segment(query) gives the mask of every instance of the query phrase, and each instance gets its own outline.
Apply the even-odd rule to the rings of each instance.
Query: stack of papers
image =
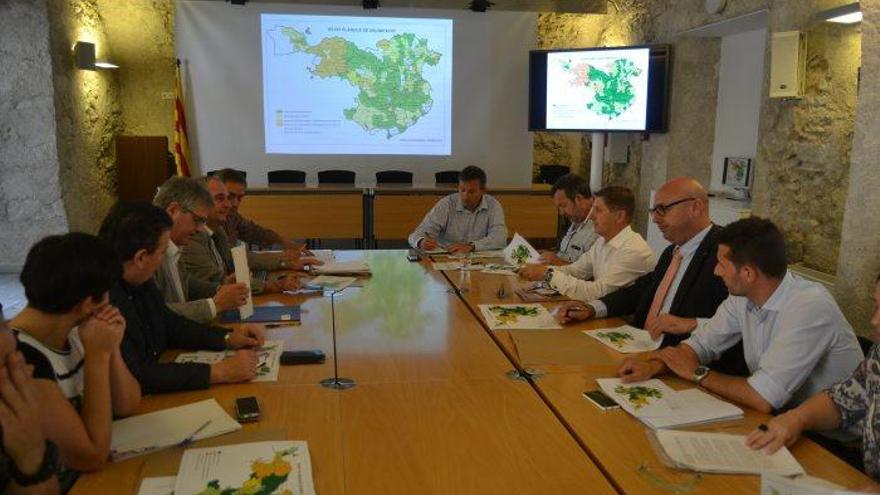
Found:
[[[495,330],[521,329],[530,330],[540,330],[561,329],[561,327],[546,308],[539,304],[499,304],[495,305],[481,304],[480,309],[490,329]]]
[[[493,263],[484,265],[483,264],[482,273],[493,274],[497,274],[509,276],[516,276],[518,268],[514,265],[502,264],[495,264]]]
[[[245,493],[315,495],[315,491],[307,441],[275,441],[271,442],[259,442],[186,450],[182,458],[174,487],[175,494],[228,493]]]
[[[785,446],[770,456],[760,450],[753,450],[745,444],[746,436],[742,435],[666,430],[656,430],[653,434],[662,452],[675,467],[710,473],[743,474],[755,474],[770,473],[785,476],[793,476],[805,474],[804,470]]]
[[[241,425],[226,413],[214,399],[208,400],[114,421],[112,427],[111,458],[115,461],[149,453],[158,450],[178,445],[184,442],[214,437],[240,429]]]
[[[600,388],[626,411],[653,429],[677,427],[737,419],[742,417],[743,411],[736,406],[716,398],[696,388],[679,391],[673,390],[660,380],[655,379],[625,384],[618,378],[597,379]]]
[[[513,265],[518,266],[528,263],[535,263],[539,262],[540,255],[536,249],[525,239],[517,233],[515,233],[510,243],[503,249],[504,258],[508,263]]]
[[[793,478],[789,478],[775,474],[769,473],[763,473],[761,477],[761,495],[837,495],[854,494],[858,492],[847,491],[840,486],[822,479],[806,475]]]
[[[649,332],[628,325],[624,325],[619,327],[606,329],[588,330],[582,331],[587,335],[599,341],[609,347],[621,353],[636,353],[656,350],[660,347],[663,341],[662,337],[655,341],[651,337]]]
[[[317,274],[370,274],[370,267],[365,261],[347,261],[345,262],[329,262],[322,265],[312,267],[312,271]]]
[[[307,285],[308,288],[312,288],[337,291],[345,288],[353,284],[357,279],[354,277],[342,277],[336,276],[320,275],[310,280]]]
[[[284,349],[284,341],[278,340],[269,340],[264,343],[263,347],[256,350],[258,359],[256,378],[252,382],[260,382],[277,381],[280,365],[280,357]],[[202,351],[183,353],[179,354],[174,361],[177,363],[193,363],[214,364],[234,354],[235,350],[228,350],[219,352],[209,351]]]
[[[431,267],[435,270],[442,271],[453,271],[465,269],[468,270],[481,270],[484,266],[480,264],[473,264],[469,263],[465,265],[462,261],[448,261],[446,262],[433,262]]]

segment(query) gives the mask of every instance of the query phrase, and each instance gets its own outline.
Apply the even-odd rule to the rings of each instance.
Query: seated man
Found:
[[[506,245],[507,233],[502,207],[496,199],[486,193],[486,172],[475,166],[468,166],[463,169],[459,176],[458,193],[449,195],[438,201],[408,239],[412,247],[429,251],[442,247],[453,253],[500,249]]]
[[[70,233],[62,236],[49,236],[35,244],[27,256],[20,278],[28,300],[27,306],[10,323],[21,353],[33,369],[35,397],[40,408],[38,418],[46,438],[57,446],[61,463],[59,478],[62,491],[69,489],[77,477],[77,471],[91,471],[101,469],[109,459],[111,444],[111,424],[114,416],[132,414],[140,404],[141,389],[123,359],[120,346],[127,324],[118,310],[108,302],[108,291],[121,272],[119,260],[109,246],[96,237],[81,233]]]
[[[224,223],[230,210],[226,186],[215,176],[196,179],[210,195],[214,202],[203,230],[197,230],[181,249],[180,262],[190,281],[197,279],[199,284],[208,284],[219,288],[234,271],[234,267],[228,237],[225,231]],[[296,290],[300,286],[295,276],[270,276],[264,281],[255,277],[251,281],[251,289],[254,294],[269,293],[280,293],[287,290]],[[310,260],[301,257],[296,263]],[[303,264],[296,267],[303,268]]]
[[[303,252],[304,246],[285,238],[273,230],[263,227],[239,214],[239,207],[246,194],[247,186],[246,176],[242,172],[229,168],[218,170],[213,176],[223,183],[227,190],[227,198],[229,202],[229,210],[224,221],[225,230],[228,237],[230,246],[234,246],[241,242],[248,246],[252,245],[267,250],[273,249],[279,246],[285,250],[279,253],[272,252],[248,251],[248,258],[249,266],[254,270],[271,270],[302,269],[303,265],[299,259]]]
[[[632,193],[628,188],[612,186],[596,192],[591,217],[596,233],[601,237],[574,264],[558,267],[535,264],[527,265],[520,270],[520,276],[528,280],[543,281],[567,297],[581,301],[590,301],[630,284],[640,276],[651,271],[654,265],[653,253],[643,238],[630,227],[635,201]]]
[[[21,353],[16,351],[16,341],[8,327],[0,308],[0,365],[5,371],[0,374],[0,428],[5,432],[16,432],[2,436],[0,447],[0,465],[5,466],[0,471],[0,493],[12,495],[53,495],[59,493],[56,471],[57,451],[54,446],[46,440],[40,418],[41,405],[38,401],[35,381]]]
[[[565,175],[556,181],[551,190],[552,199],[560,214],[566,217],[569,222],[569,228],[561,241],[557,252],[545,251],[541,253],[541,261],[546,264],[557,265],[565,265],[575,262],[582,254],[586,253],[598,238],[589,216],[593,206],[593,199],[588,182],[574,173]]]
[[[697,324],[695,318],[708,318],[715,314],[718,307],[728,295],[724,282],[714,274],[717,257],[718,238],[721,228],[712,224],[709,218],[708,193],[698,182],[689,178],[678,178],[669,181],[657,190],[651,210],[652,219],[670,245],[665,249],[653,271],[640,277],[631,285],[584,304],[580,302],[562,303],[556,313],[562,322],[629,315],[633,315],[632,325],[649,331],[655,339],[666,333],[663,346],[679,344]],[[738,344],[723,354],[720,360],[712,364],[713,368],[725,373],[743,376],[749,374],[742,357],[742,345]]]
[[[231,332],[224,328],[201,324],[176,314],[165,305],[161,294],[151,281],[155,271],[163,261],[170,239],[172,221],[163,210],[146,203],[119,203],[111,209],[100,228],[100,236],[111,245],[122,262],[122,274],[110,291],[110,300],[118,306],[128,325],[122,344],[122,355],[146,394],[207,388],[211,384],[249,381],[256,376],[257,357],[255,352],[246,348],[263,345],[263,330],[249,323]],[[234,355],[212,365],[197,363],[159,363],[159,357],[168,348],[198,350],[210,350],[239,349]]]
[[[168,248],[161,265],[156,272],[155,281],[169,307],[180,314],[195,321],[205,323],[212,321],[219,312],[239,307],[246,302],[248,294],[247,285],[243,283],[230,283],[221,285],[196,278],[190,278],[180,262],[180,247],[186,245],[197,231],[204,226],[213,206],[212,197],[192,178],[172,177],[161,186],[152,203],[166,211],[173,221]]]
[[[619,374],[625,382],[639,381],[670,370],[682,378],[693,381],[719,396],[765,413],[799,404],[812,395],[847,377],[864,357],[856,337],[832,297],[823,286],[803,279],[787,271],[785,244],[781,233],[770,220],[752,217],[731,223],[719,234],[716,273],[722,278],[730,294],[711,319],[698,319],[696,328],[687,340],[675,347],[668,347],[652,354],[647,361],[628,359],[621,366]],[[702,365],[716,359],[739,341],[743,342],[744,358],[752,375],[747,378],[730,376]]]

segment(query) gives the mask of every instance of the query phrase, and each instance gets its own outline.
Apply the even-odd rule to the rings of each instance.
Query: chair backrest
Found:
[[[461,171],[455,170],[449,171],[441,171],[435,173],[435,184],[457,184],[460,172]]]
[[[411,172],[392,170],[386,171],[375,172],[377,184],[413,184],[413,175]]]
[[[864,355],[867,357],[871,349],[874,344],[874,342],[868,338],[861,336],[857,336],[858,341]]]
[[[306,180],[306,173],[298,170],[272,170],[267,173],[268,184],[304,184]]]
[[[554,184],[557,180],[571,171],[568,166],[560,165],[543,165],[539,167],[539,176],[541,183],[548,184]]]
[[[208,171],[205,175],[209,177],[210,177],[216,174],[221,169],[216,169],[214,170]],[[247,171],[237,169],[233,169],[235,170],[241,174],[246,180],[247,176]]]
[[[355,184],[356,173],[352,171],[342,170],[326,170],[318,172],[318,180],[319,184],[329,183],[336,184]]]

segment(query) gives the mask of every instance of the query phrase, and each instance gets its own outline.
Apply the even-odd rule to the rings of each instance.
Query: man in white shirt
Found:
[[[414,248],[431,251],[441,247],[452,253],[501,249],[506,245],[507,231],[502,207],[496,199],[486,193],[487,176],[483,170],[475,166],[467,166],[460,172],[459,179],[458,193],[449,195],[438,201],[408,238],[410,245]]]
[[[824,287],[787,272],[785,245],[781,232],[770,220],[752,217],[729,224],[720,232],[715,273],[722,278],[730,294],[712,318],[695,320],[692,335],[681,344],[653,353],[648,360],[627,359],[618,371],[624,382],[640,381],[667,371],[691,381],[724,398],[766,413],[786,407],[795,406],[812,395],[848,377],[863,358],[856,336],[832,297]],[[743,344],[744,358],[752,376],[745,378],[727,375],[704,366],[741,340]]]
[[[585,179],[573,173],[565,175],[556,181],[551,189],[552,199],[560,214],[566,217],[569,222],[569,227],[565,235],[560,242],[558,251],[542,251],[541,256],[541,261],[546,264],[562,266],[575,262],[582,254],[586,253],[598,238],[589,216],[593,205],[593,199],[589,185]]]
[[[642,237],[631,229],[630,224],[633,215],[635,202],[632,192],[624,187],[611,186],[596,192],[591,217],[594,227],[600,237],[587,252],[571,265],[556,267],[534,264],[523,267],[519,273],[525,280],[543,281],[567,297],[583,301],[591,301],[630,284],[640,276],[651,271],[655,262],[653,252]]]
[[[248,293],[247,285],[243,283],[217,285],[189,277],[180,264],[180,247],[188,243],[197,230],[204,228],[213,206],[213,200],[208,192],[194,179],[181,177],[172,177],[161,186],[153,202],[157,206],[165,210],[173,221],[169,244],[162,263],[155,275],[155,281],[169,307],[179,314],[195,321],[203,323],[211,321],[219,312],[236,308],[246,302]]]

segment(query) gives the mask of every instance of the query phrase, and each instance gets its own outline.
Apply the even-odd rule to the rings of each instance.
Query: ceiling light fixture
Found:
[[[854,24],[862,21],[862,14],[859,2],[855,2],[850,4],[820,12],[815,16],[818,20],[842,24]]]

